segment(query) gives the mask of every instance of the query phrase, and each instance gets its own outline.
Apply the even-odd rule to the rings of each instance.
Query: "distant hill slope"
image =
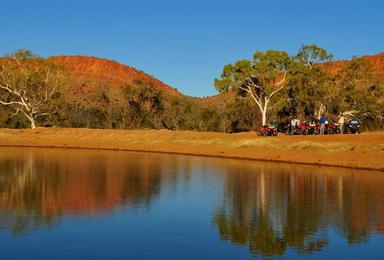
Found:
[[[378,77],[380,81],[380,82],[384,83],[384,52],[374,55],[366,55],[359,58],[361,58],[371,64],[374,71]],[[336,60],[338,61],[333,61],[324,63],[323,65],[323,69],[328,73],[332,75],[336,74],[339,71],[351,61],[347,60]]]
[[[186,96],[179,92],[175,89],[159,80],[143,72],[129,66],[121,64],[115,61],[101,58],[85,56],[53,56],[48,58],[48,59],[65,68],[65,70],[69,77],[68,85],[65,88],[65,93],[71,95],[73,99],[83,99],[87,96],[91,96],[98,91],[98,86],[103,85],[111,87],[113,92],[118,93],[120,88],[125,84],[128,84],[134,86],[139,81],[145,84],[150,84],[163,92],[166,96],[170,96],[178,98],[185,98],[193,103],[203,107],[208,107],[222,104],[233,97],[233,93],[224,93],[204,98]],[[119,96],[122,94],[117,94],[115,95]]]
[[[203,107],[207,107],[220,105],[234,97],[234,93],[224,93],[202,98],[196,97],[189,97],[182,94],[172,87],[157,79],[141,71],[126,65],[121,64],[115,61],[101,58],[85,56],[53,56],[48,58],[64,68],[69,77],[68,83],[65,87],[65,94],[69,94],[74,99],[81,99],[87,96],[92,96],[93,93],[97,92],[100,86],[105,86],[112,89],[113,92],[120,92],[120,88],[125,84],[135,86],[139,81],[143,84],[148,84],[162,91],[164,95],[173,97],[186,98],[192,102]],[[377,74],[381,82],[384,83],[384,52],[376,55],[368,55],[361,57],[372,65],[374,70]],[[332,75],[335,74],[351,61],[345,60],[333,61],[321,64],[325,71]],[[115,95],[121,96],[120,93]]]
[[[77,93],[75,92],[85,93],[90,92],[98,85],[102,84],[107,85],[113,88],[118,88],[125,84],[134,85],[139,81],[145,84],[150,84],[169,95],[176,96],[181,96],[183,95],[173,88],[159,80],[143,72],[131,67],[109,60],[100,58],[84,56],[53,56],[48,59],[64,67],[70,78],[70,85],[71,92]]]

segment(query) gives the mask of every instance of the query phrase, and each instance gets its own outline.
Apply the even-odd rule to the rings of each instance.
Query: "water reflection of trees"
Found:
[[[369,239],[369,234],[373,231],[383,232],[384,214],[384,176],[368,172],[357,172],[352,170],[306,167],[286,166],[287,168],[259,164],[255,166],[244,167],[245,164],[232,163],[225,166],[228,171],[226,176],[224,198],[222,204],[216,211],[214,215],[214,222],[219,231],[221,238],[236,244],[247,245],[253,254],[266,255],[283,255],[289,247],[301,253],[311,253],[326,247],[329,241],[328,232],[330,228],[336,229],[351,244],[363,242]]]
[[[149,207],[154,198],[159,195],[166,171],[173,168],[177,171],[179,164],[176,157],[169,157],[165,159],[158,155],[143,156],[143,155],[112,152],[47,150],[31,150],[9,149],[0,154],[0,229],[10,230],[15,233],[21,233],[27,230],[51,226],[62,216],[68,214],[76,214],[89,215],[109,210],[124,205],[129,205],[134,208],[143,207]],[[175,181],[172,176],[165,178],[168,183]]]

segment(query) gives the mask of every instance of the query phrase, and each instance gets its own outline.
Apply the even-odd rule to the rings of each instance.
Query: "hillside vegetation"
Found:
[[[68,127],[122,129],[140,129],[145,128],[179,130],[217,131],[232,132],[253,130],[261,124],[260,111],[250,97],[232,87],[226,89],[216,96],[201,98],[188,97],[157,79],[137,69],[108,60],[94,57],[78,56],[57,56],[46,59],[39,58],[27,51],[20,51],[0,58],[0,94],[3,106],[0,106],[0,127],[25,128],[32,126],[27,114],[34,118],[38,126],[53,127]],[[374,129],[382,129],[384,125],[384,53],[371,56],[365,56],[348,61],[331,61],[314,64],[315,69],[303,66],[289,70],[284,88],[274,97],[273,104],[266,112],[268,119],[274,118],[281,122],[287,122],[293,115],[305,119],[313,119],[320,108],[330,118],[346,111],[351,111],[361,119],[365,128]],[[23,86],[35,93],[35,102],[39,110],[39,115],[17,104],[11,104],[12,98],[18,96],[7,91],[7,84],[11,84],[22,92]],[[279,79],[283,74],[276,74]],[[47,93],[52,94],[47,99]]]

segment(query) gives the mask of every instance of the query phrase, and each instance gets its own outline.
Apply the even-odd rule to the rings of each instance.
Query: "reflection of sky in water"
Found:
[[[384,176],[379,173],[354,171],[343,169],[271,164],[256,162],[155,154],[89,151],[25,149],[6,148],[0,150],[0,258],[84,258],[197,259],[241,259],[264,255],[281,256],[288,258],[308,257],[319,258],[331,257],[380,258],[384,252],[382,231],[384,226]]]

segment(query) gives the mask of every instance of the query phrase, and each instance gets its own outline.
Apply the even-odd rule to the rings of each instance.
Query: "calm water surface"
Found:
[[[0,259],[66,259],[71,258],[94,259],[215,259],[296,258],[384,259],[384,177],[382,173],[332,168],[288,165],[235,160],[143,153],[50,149],[0,148]]]

